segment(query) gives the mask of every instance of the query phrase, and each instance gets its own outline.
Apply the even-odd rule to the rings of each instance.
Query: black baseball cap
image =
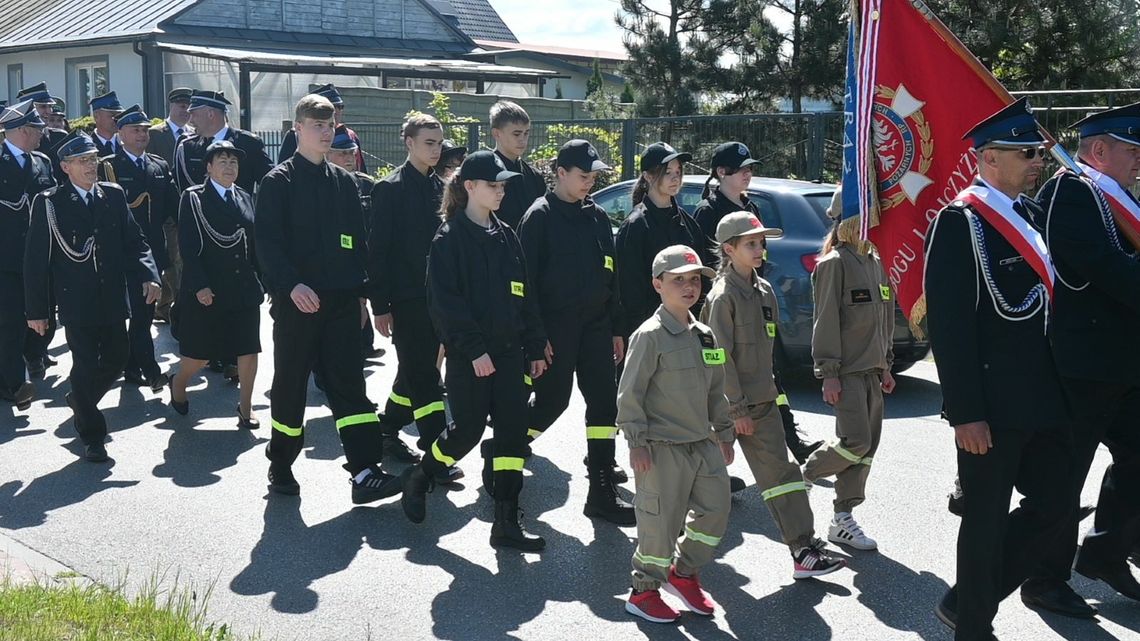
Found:
[[[479,150],[467,156],[459,169],[458,180],[462,181],[469,180],[482,180],[492,182],[498,182],[505,181],[513,177],[521,175],[517,172],[509,171],[496,154],[488,150]]]
[[[714,172],[716,167],[728,167],[737,169],[758,163],[759,161],[752,158],[749,150],[747,146],[740,142],[733,141],[720,144],[714,149],[711,161],[711,167]]]
[[[575,139],[567,142],[558,151],[556,162],[557,167],[576,167],[585,172],[601,171],[611,168],[599,159],[596,149],[587,140]]]
[[[647,171],[659,166],[666,165],[674,159],[680,160],[682,164],[691,160],[693,155],[682,152],[677,152],[670,144],[663,142],[657,142],[648,146],[640,158],[640,171]]]

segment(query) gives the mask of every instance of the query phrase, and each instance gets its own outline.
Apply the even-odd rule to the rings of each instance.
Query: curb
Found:
[[[23,584],[66,581],[82,584],[92,583],[91,579],[69,567],[21,543],[4,532],[0,532],[0,584],[6,580],[17,585]]]

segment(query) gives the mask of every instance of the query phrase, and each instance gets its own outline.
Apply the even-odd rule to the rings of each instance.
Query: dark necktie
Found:
[[[26,174],[30,175],[32,172],[32,165],[31,158],[30,154],[25,152],[21,154],[22,164],[22,168]]]
[[[226,190],[225,197],[226,203],[230,206],[234,208],[235,204],[232,190]]]
[[[136,162],[135,163],[139,170],[142,171],[144,170],[144,166],[142,157],[141,156],[136,158]]]
[[[87,207],[90,209],[94,206],[94,195],[93,191],[87,193],[85,198]]]

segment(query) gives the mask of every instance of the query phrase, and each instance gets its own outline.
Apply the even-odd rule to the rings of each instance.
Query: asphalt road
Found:
[[[306,449],[294,468],[302,487],[301,497],[268,496],[265,480],[271,354],[263,355],[254,406],[264,426],[253,434],[236,428],[237,389],[211,373],[191,387],[191,415],[180,417],[166,406],[166,396],[128,387],[113,390],[104,401],[113,438],[108,445],[113,465],[81,462],[64,396],[69,359],[60,337],[52,351],[61,363],[51,369],[29,414],[0,408],[0,534],[96,580],[138,585],[152,577],[209,594],[208,618],[269,639],[331,641],[367,639],[541,640],[628,639],[902,640],[948,641],[953,636],[932,616],[932,607],[953,579],[957,521],[944,507],[953,476],[954,448],[949,430],[937,417],[941,399],[933,365],[923,362],[899,378],[898,390],[888,401],[883,440],[869,484],[869,501],[856,515],[880,546],[878,553],[847,551],[851,568],[818,580],[792,581],[792,563],[755,486],[735,498],[729,531],[702,581],[722,608],[712,620],[685,614],[678,626],[661,626],[634,619],[623,611],[634,531],[591,521],[580,514],[586,492],[582,398],[575,393],[570,410],[534,447],[522,500],[529,528],[547,538],[548,550],[539,556],[496,551],[487,544],[493,505],[479,490],[477,455],[461,462],[468,475],[461,488],[429,495],[429,519],[418,527],[405,520],[397,500],[354,508],[334,426],[320,391],[310,388]],[[1100,606],[1102,616],[1093,623],[1031,613],[1015,596],[1004,603],[995,626],[999,639],[1107,641],[1140,638],[1140,607],[1103,586],[1078,578],[1073,585]],[[827,438],[834,430],[815,383],[800,381],[789,391],[797,417],[810,437]],[[374,401],[386,397],[394,372],[394,355],[390,353],[368,367],[368,390]],[[832,491],[821,487],[811,494],[817,526],[825,536]],[[1108,455],[1101,451],[1084,493],[1091,503]],[[174,360],[166,326],[159,326],[159,346],[168,367]],[[752,481],[742,456],[731,471]],[[268,315],[262,326],[264,346],[270,346]]]

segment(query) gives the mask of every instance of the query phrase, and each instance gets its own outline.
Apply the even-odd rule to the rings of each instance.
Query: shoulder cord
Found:
[[[28,195],[25,191],[17,201],[7,201],[0,199],[0,205],[13,211],[20,211],[26,208],[29,204],[30,199]]]
[[[1031,319],[1044,306],[1047,325],[1048,319],[1047,291],[1043,283],[1038,283],[1032,287],[1022,302],[1016,306],[1012,306],[1007,302],[994,281],[990,267],[990,261],[985,243],[984,233],[980,218],[966,209],[965,213],[972,229],[971,239],[976,257],[996,312],[1001,317],[1010,321],[1022,321]]]
[[[148,205],[147,214],[147,221],[150,222],[150,195],[149,191],[145,191],[132,202],[127,205],[132,211],[145,203]],[[102,165],[108,182],[122,185],[117,179],[112,162],[108,160],[103,160]],[[123,192],[126,193],[125,187]]]
[[[218,247],[224,249],[230,249],[241,243],[248,258],[248,248],[246,244],[246,233],[244,228],[239,225],[237,230],[232,234],[226,235],[219,232],[210,225],[202,210],[200,199],[196,193],[189,192],[191,207],[197,225],[202,238],[208,237]],[[198,255],[200,255],[204,247],[199,249]]]
[[[82,250],[76,251],[64,238],[59,228],[53,204],[50,198],[44,198],[46,218],[51,235],[63,251],[65,257],[76,263],[83,263],[90,259],[96,272],[98,271],[98,262],[95,258],[95,239],[94,235],[88,237],[83,246]]]
[[[1098,208],[1110,242],[1114,248],[1120,251],[1125,251],[1119,239],[1119,234],[1108,203],[1103,191],[1097,184],[1086,176],[1082,175],[1081,179],[1091,190],[1098,205]]]

